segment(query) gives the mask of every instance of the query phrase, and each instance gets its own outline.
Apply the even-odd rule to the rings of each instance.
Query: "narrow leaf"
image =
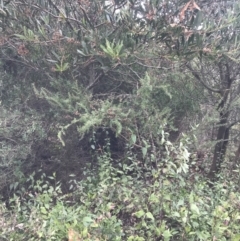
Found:
[[[146,156],[147,152],[147,148],[145,147],[143,147],[142,150],[143,158]]]

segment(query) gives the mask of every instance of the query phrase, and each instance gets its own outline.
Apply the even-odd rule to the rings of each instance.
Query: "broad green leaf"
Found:
[[[92,218],[88,216],[87,216],[85,217],[84,217],[82,221],[85,226],[87,226],[91,223],[93,222]]]
[[[46,209],[44,208],[46,207],[41,207],[40,209],[42,214],[47,214],[48,213]]]
[[[82,234],[82,237],[85,238],[88,236],[88,229],[85,227],[81,234]]]
[[[155,193],[152,193],[149,198],[149,202],[152,203],[159,203],[160,201],[159,195],[158,197]]]
[[[193,213],[197,213],[199,216],[200,212],[199,209],[195,203],[192,203],[190,206],[190,208]]]
[[[140,218],[146,213],[142,210],[141,210],[135,213],[136,218],[137,217]]]
[[[47,202],[45,205],[46,210],[47,209],[51,208],[50,207],[50,206]]]
[[[154,218],[151,212],[147,212],[146,215],[146,217],[152,220],[154,220]]]
[[[136,135],[132,134],[131,137],[132,143],[135,144],[136,142]]]
[[[231,241],[239,241],[240,239],[240,234],[238,234],[234,235],[231,239]]]
[[[169,229],[168,229],[164,231],[162,235],[164,237],[164,241],[169,241],[172,235]]]

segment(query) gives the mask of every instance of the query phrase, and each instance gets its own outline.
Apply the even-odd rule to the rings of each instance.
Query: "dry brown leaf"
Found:
[[[24,56],[28,54],[29,52],[29,51],[24,44],[21,44],[18,48],[17,50],[19,55]]]
[[[184,6],[179,15],[180,21],[182,21],[185,17],[185,12],[188,8],[192,1],[193,0],[190,1]]]
[[[187,42],[189,38],[193,35],[193,31],[185,30],[184,33],[185,38],[186,36],[186,40]]]
[[[183,8],[180,13],[179,16],[180,21],[184,20],[185,18],[185,13],[189,7],[190,12],[191,11],[193,11],[195,9],[201,10],[199,6],[198,6],[194,0],[190,0]]]
[[[199,6],[198,6],[194,0],[192,2],[193,7],[192,5],[193,10],[194,9],[198,9],[200,12],[201,10]]]
[[[205,48],[207,47],[203,48],[203,52],[206,53],[211,53],[213,51],[209,48]]]
[[[77,232],[72,229],[69,229],[68,232],[68,241],[81,241],[80,236]]]

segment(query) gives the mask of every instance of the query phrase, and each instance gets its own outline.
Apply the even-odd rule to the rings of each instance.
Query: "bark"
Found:
[[[227,115],[226,115],[220,120],[217,135],[217,142],[214,149],[214,154],[213,159],[208,176],[212,181],[216,180],[216,174],[218,174],[221,169],[221,165],[224,160],[226,153],[227,148],[229,140],[229,129],[228,125],[227,127],[229,114],[227,112]]]
[[[216,143],[214,150],[214,154],[213,159],[208,176],[213,183],[217,178],[216,178],[221,169],[221,165],[224,161],[229,141],[229,133],[231,128],[232,127],[228,125],[230,113],[229,104],[229,98],[232,82],[232,80],[230,76],[230,72],[228,63],[223,63],[219,62],[219,68],[220,78],[222,86],[221,97],[222,97],[217,109],[219,111],[220,115],[220,119],[218,127]]]

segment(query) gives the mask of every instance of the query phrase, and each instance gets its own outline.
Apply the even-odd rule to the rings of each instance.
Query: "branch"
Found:
[[[235,125],[239,123],[240,123],[240,120],[238,120],[232,123],[228,126],[228,129],[230,129]]]
[[[49,0],[50,4],[52,4],[53,8],[54,7],[58,14],[62,13],[61,12],[59,8],[55,5],[56,4],[51,1],[53,0]],[[67,24],[68,24],[72,31],[73,30],[74,30],[73,26],[71,24],[68,20],[67,16],[66,15],[66,19],[65,19]]]
[[[201,78],[195,70],[193,70],[193,68],[188,64],[186,64],[186,66],[191,72],[194,77],[208,90],[212,92],[219,93],[221,93],[221,90],[219,89],[215,89],[207,85]]]
[[[89,24],[92,29],[94,29],[94,27],[89,18],[87,14],[85,9],[80,5],[79,6],[83,12],[83,13],[85,17],[85,18]]]
[[[69,20],[67,21],[66,21],[68,25],[69,25],[72,30],[74,30],[72,26],[69,21],[73,21],[79,24],[80,24],[80,26],[86,30],[87,30],[81,23],[79,20],[69,17],[66,16],[66,20]],[[49,11],[45,9],[40,6],[36,5],[32,5],[30,6],[45,12],[49,14],[53,17],[59,19],[59,16],[55,15]],[[25,5],[27,4],[22,4]]]
[[[94,81],[87,86],[86,89],[89,90],[94,87],[94,86],[103,75],[103,73],[99,73],[98,75],[94,80]]]

